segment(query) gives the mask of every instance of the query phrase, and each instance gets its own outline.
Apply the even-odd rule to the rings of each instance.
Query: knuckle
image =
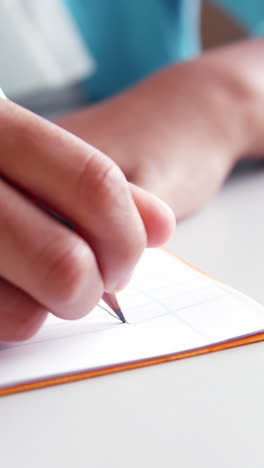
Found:
[[[51,298],[53,303],[58,304],[66,304],[68,305],[76,301],[82,293],[85,284],[88,271],[91,261],[94,261],[93,256],[90,250],[82,240],[79,239],[74,242],[68,243],[64,243],[63,248],[58,249],[48,268],[45,281],[50,292],[51,289]]]
[[[128,271],[134,268],[136,264],[141,256],[146,245],[145,242],[141,241],[143,242],[138,242],[128,246],[127,250],[129,253],[130,254],[126,254],[126,262],[127,266],[126,268]]]
[[[116,164],[109,160],[108,162],[98,175],[97,178],[97,191],[104,195],[103,199],[107,201],[110,199],[116,198],[125,187],[125,179],[121,170]]]
[[[137,233],[133,232],[133,234],[119,239],[118,244],[109,247],[109,252],[111,248],[110,256],[112,257],[112,262],[106,263],[102,269],[105,283],[107,290],[115,289],[122,282],[122,278],[129,278],[143,252],[146,245],[146,236],[144,231],[139,229]]]
[[[30,324],[26,327],[28,328],[22,327],[18,327],[14,328],[10,335],[7,337],[6,341],[20,342],[28,340],[34,336],[38,330],[35,330],[37,329],[31,327]]]
[[[33,337],[37,332],[40,328],[47,314],[48,313],[43,311],[40,315],[36,310],[30,313],[20,314],[18,322],[14,325],[9,333],[8,341],[24,341],[29,339]]]
[[[128,183],[122,171],[112,160],[93,148],[79,173],[76,189],[76,202],[87,220],[87,202],[89,206],[89,215],[88,238],[96,253],[98,263],[105,286],[110,290],[118,281],[119,277],[124,275],[126,271],[133,269],[146,246],[147,241],[145,227],[133,201]]]
[[[47,316],[48,312],[43,306],[39,304],[33,299],[22,291],[18,290],[8,283],[1,281],[0,284],[0,296],[4,305],[1,309],[0,314],[0,341],[24,341],[35,335],[41,326]]]
[[[141,255],[143,251],[146,246],[146,237],[145,233],[141,227],[140,225],[136,231],[135,233],[135,229],[132,235],[124,239],[124,244],[122,250],[120,248],[120,252],[121,252],[123,257],[123,261],[129,265],[132,265],[136,263],[138,259]]]
[[[102,154],[98,151],[94,150],[94,151],[85,162],[78,179],[77,186],[77,191],[78,203],[82,203],[87,207],[87,200],[89,200],[92,194],[96,198],[97,202],[106,203],[108,204],[113,202],[113,199],[116,199],[120,193],[126,186],[126,179],[120,168],[109,158]]]

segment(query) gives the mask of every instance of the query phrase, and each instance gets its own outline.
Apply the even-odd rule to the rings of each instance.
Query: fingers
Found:
[[[89,244],[95,255],[107,291],[112,291],[118,288],[134,267],[146,244],[146,234],[144,226],[131,195],[127,182],[118,167],[108,158],[101,153],[71,134],[9,102],[2,102],[0,110],[0,137],[2,149],[0,156],[0,169],[6,177],[31,195],[41,200],[70,221],[82,236]],[[5,117],[1,119],[1,111]]]
[[[0,277],[32,301],[30,310],[51,311],[57,316],[65,318],[77,318],[86,314],[95,306],[104,291],[113,292],[125,284],[147,243],[150,247],[165,241],[172,229],[173,224],[171,213],[153,197],[138,188],[128,184],[120,169],[108,158],[98,151],[72,135],[20,108],[10,103],[0,104],[0,169],[6,180],[0,180]],[[71,222],[77,232],[70,231],[34,204],[33,200],[38,200]],[[24,196],[15,186],[26,192],[28,196]]]
[[[0,275],[11,281],[19,287],[12,286],[7,280],[0,279],[0,341],[15,341],[27,339],[37,331],[45,319],[48,310],[63,318],[77,318],[89,312],[100,298],[103,290],[103,283],[92,252],[81,238],[58,223],[8,184],[2,180],[0,184],[0,230],[1,234],[0,253]],[[173,218],[169,209],[155,197],[131,184],[130,188],[146,227],[146,231],[150,233],[148,241],[149,246],[165,241],[173,226]]]
[[[87,243],[75,233],[68,229],[44,212],[6,183],[1,180],[0,185],[0,230],[1,234],[0,251],[0,276],[19,288],[56,315],[63,318],[78,318],[88,313],[96,304],[102,295],[104,288],[103,281],[93,252]]]
[[[154,195],[149,193],[143,189],[131,183],[130,184],[130,189],[134,200],[144,224],[147,235],[147,247],[156,247],[166,242],[174,232],[176,223],[175,215],[168,205]]]
[[[1,300],[0,313],[0,341],[15,341],[26,340],[36,333],[44,321],[47,315],[47,310],[22,291],[5,281],[0,279],[0,296]]]

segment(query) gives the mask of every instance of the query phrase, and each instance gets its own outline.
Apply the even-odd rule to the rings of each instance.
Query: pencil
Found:
[[[126,323],[126,320],[123,313],[117,300],[116,295],[108,293],[105,292],[102,297],[103,300],[112,310],[123,323]]]

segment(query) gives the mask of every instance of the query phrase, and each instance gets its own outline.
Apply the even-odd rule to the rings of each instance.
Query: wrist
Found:
[[[259,39],[244,42],[237,45],[220,48],[216,51],[205,54],[201,60],[212,76],[215,88],[215,93],[219,95],[216,99],[218,109],[226,123],[227,133],[235,159],[240,159],[244,157],[264,155],[264,134],[263,130],[264,114],[264,65],[261,58],[264,51],[264,40]]]
[[[162,83],[164,89],[164,81],[165,81],[167,92],[174,107],[191,129],[191,135],[211,147],[215,147],[226,159],[231,168],[247,151],[249,143],[247,124],[248,101],[250,101],[246,87],[239,81],[239,77],[229,68],[223,66],[223,59],[220,55],[219,51],[207,53],[196,59],[171,66],[169,72],[165,69],[166,76]],[[176,96],[173,102],[171,96]]]

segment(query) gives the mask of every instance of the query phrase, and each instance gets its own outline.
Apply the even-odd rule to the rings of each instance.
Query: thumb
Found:
[[[175,231],[176,221],[174,213],[168,205],[156,196],[129,182],[131,193],[140,215],[143,221],[147,235],[147,247],[158,247],[167,241]]]

